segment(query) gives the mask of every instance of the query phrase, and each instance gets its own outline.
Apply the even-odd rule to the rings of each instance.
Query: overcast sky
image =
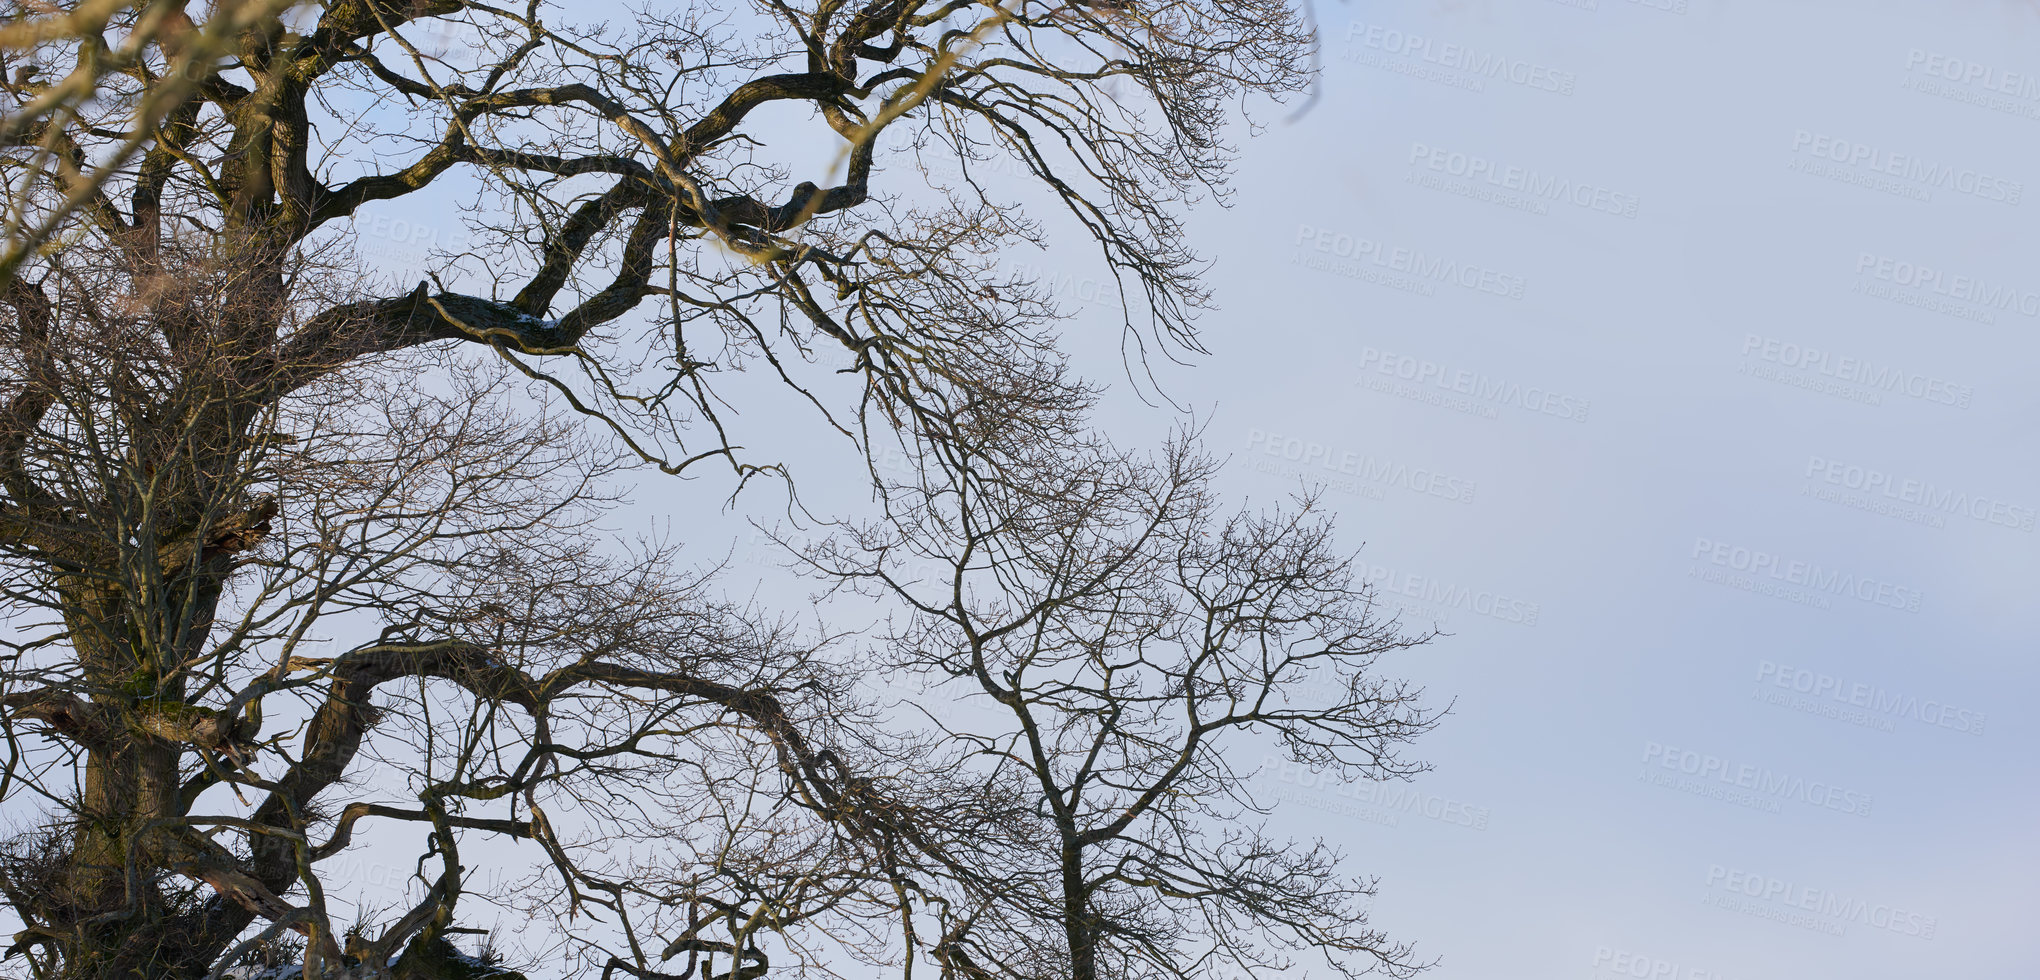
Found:
[[[1237,207],[1205,219],[1223,311],[1209,326],[1217,361],[1183,380],[1217,405],[1213,443],[1234,453],[1239,488],[1271,492],[1297,471],[1326,480],[1385,597],[1455,632],[1403,668],[1459,704],[1426,748],[1437,767],[1411,800],[1274,771],[1311,808],[1296,823],[1348,842],[1357,866],[1382,877],[1378,922],[1444,958],[1438,978],[2030,978],[2040,966],[2032,704],[2036,677],[2040,391],[2028,380],[2040,350],[2040,200],[2040,13],[2030,4],[1479,0],[1323,5],[1325,86],[1309,116],[1247,144]],[[1486,827],[1453,825],[1470,808]]]

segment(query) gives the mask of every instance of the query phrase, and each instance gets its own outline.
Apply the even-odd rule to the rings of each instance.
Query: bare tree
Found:
[[[677,574],[665,544],[619,553],[591,526],[625,457],[599,447],[499,361],[430,351],[406,362],[437,379],[430,388],[369,359],[323,377],[251,420],[233,420],[238,365],[206,344],[184,359],[160,350],[161,312],[175,304],[187,329],[204,335],[246,315],[229,283],[249,270],[233,255],[215,269],[192,256],[142,313],[123,317],[99,301],[105,280],[58,257],[31,371],[48,400],[18,453],[22,542],[4,554],[14,639],[0,700],[9,710],[8,793],[40,796],[49,817],[0,861],[0,884],[26,925],[14,946],[41,975],[209,974],[294,931],[310,975],[337,975],[391,964],[419,973],[438,962],[466,881],[461,838],[474,833],[531,841],[552,860],[568,904],[623,912],[647,865],[608,874],[595,857],[620,825],[659,840],[727,906],[713,858],[757,835],[852,821],[829,742],[843,681],[787,628],[717,599],[705,576]],[[414,822],[423,853],[410,906],[381,923],[336,924],[319,865],[347,852],[362,821]],[[701,811],[735,806],[745,818],[713,831]],[[697,935],[688,951],[738,953]],[[885,814],[863,806],[853,820],[881,826]],[[349,633],[367,640],[337,651],[326,641]],[[782,828],[800,807],[818,819]],[[377,778],[350,791],[365,762]],[[857,864],[820,862],[825,877]]]
[[[0,667],[1,796],[21,831],[0,857],[0,888],[23,923],[7,961],[33,977],[209,977],[273,967],[316,978],[500,973],[449,945],[478,897],[549,924],[568,969],[643,977],[759,978],[852,961],[1024,974],[1169,955],[1078,919],[1061,946],[1017,947],[1065,907],[1102,915],[1117,884],[1060,907],[991,883],[1002,865],[1029,881],[1044,843],[1032,804],[945,758],[925,735],[891,734],[851,692],[866,663],[812,632],[722,595],[715,569],[678,566],[673,541],[618,541],[601,523],[625,471],[748,480],[794,467],[744,450],[743,405],[790,399],[864,447],[899,438],[938,473],[1034,471],[1039,445],[1070,440],[1092,395],[1055,346],[1051,298],[998,262],[1044,233],[983,170],[1020,173],[1089,240],[1135,302],[1124,328],[1140,348],[1196,349],[1197,259],[1182,243],[1182,203],[1223,189],[1229,105],[1248,92],[1282,96],[1303,86],[1307,34],[1278,0],[996,3],[924,0],[653,6],[618,26],[569,24],[567,9],[436,0],[184,4],[8,4],[0,172],[9,184],[0,265],[0,541],[7,658]],[[373,210],[430,199],[464,206],[472,243],[385,281],[350,257]],[[415,843],[394,908],[362,908],[345,869],[372,836]],[[1149,804],[1109,841],[1079,841],[1081,867],[1144,837],[1171,808]],[[528,881],[474,874],[499,847],[526,849],[544,869]],[[933,907],[944,932],[923,944],[913,910]]]
[[[1125,454],[1097,441],[1017,453],[996,475],[969,471],[891,487],[889,517],[807,551],[809,567],[844,589],[896,599],[909,613],[888,633],[889,667],[927,682],[930,697],[977,702],[988,710],[941,723],[956,769],[978,783],[985,798],[1025,798],[1032,809],[966,866],[934,872],[956,889],[939,918],[935,954],[953,976],[1098,978],[1252,976],[1293,965],[1296,950],[1349,976],[1375,969],[1406,977],[1420,968],[1409,948],[1366,926],[1372,882],[1345,880],[1331,847],[1268,839],[1240,819],[1272,807],[1235,763],[1272,739],[1292,761],[1347,778],[1404,779],[1426,768],[1400,757],[1401,746],[1436,723],[1413,690],[1372,672],[1378,656],[1426,642],[1374,617],[1372,597],[1330,542],[1330,528],[1307,495],[1286,510],[1221,516],[1206,486],[1217,464],[1180,439],[1154,460]]]

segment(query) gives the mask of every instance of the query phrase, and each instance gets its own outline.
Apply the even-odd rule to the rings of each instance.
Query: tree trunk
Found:
[[[1097,980],[1097,932],[1089,911],[1088,890],[1084,881],[1081,848],[1065,844],[1062,855],[1062,881],[1064,896],[1064,924],[1069,951],[1072,980]]]

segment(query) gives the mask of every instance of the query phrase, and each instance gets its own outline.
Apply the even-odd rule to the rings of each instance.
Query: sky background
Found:
[[[1390,611],[1452,635],[1383,663],[1454,711],[1416,750],[1436,768],[1409,785],[1340,786],[1283,766],[1255,778],[1286,801],[1275,829],[1340,842],[1354,871],[1379,877],[1375,924],[1440,961],[1435,980],[1906,978],[2018,979],[2040,975],[2034,870],[2040,865],[2033,656],[2040,633],[2040,443],[2040,266],[2040,7],[1998,0],[1919,3],[1680,0],[1321,3],[1323,80],[1306,112],[1261,110],[1262,130],[1241,129],[1235,197],[1191,217],[1218,308],[1201,321],[1210,356],[1157,372],[1166,395],[1197,412],[1232,499],[1257,504],[1317,482]],[[1137,398],[1118,363],[1118,312],[1091,251],[1063,227],[1048,251],[1011,257],[1048,278],[1075,319],[1064,334],[1087,375],[1115,384],[1099,423],[1126,444],[1154,444],[1179,417]],[[732,560],[732,589],[798,609],[808,588],[774,573],[775,554],[744,522],[782,517],[784,498],[756,492],[721,510],[729,486],[646,480],[622,520],[683,525],[696,558]],[[854,458],[807,413],[745,415],[746,437],[803,460],[809,504],[853,507],[856,486],[829,475]],[[363,225],[393,268],[454,224],[413,209],[405,227]],[[886,189],[911,196],[918,174],[899,172]]]
[[[1438,978],[2034,976],[2039,963],[2031,712],[2040,548],[2030,519],[2040,494],[2033,430],[2040,399],[2026,372],[2040,350],[2031,148],[2040,137],[2040,16],[2025,4],[1514,2],[1326,5],[1322,100],[1302,119],[1246,144],[1237,205],[1201,225],[1224,310],[1209,326],[1216,362],[1183,381],[1216,404],[1211,441],[1232,453],[1240,493],[1272,493],[1292,467],[1354,486],[1328,495],[1390,602],[1439,586],[1534,602],[1537,620],[1458,607],[1436,613],[1453,633],[1398,668],[1458,705],[1425,748],[1437,768],[1415,788],[1488,811],[1484,831],[1381,806],[1363,790],[1294,786],[1318,807],[1295,824],[1349,844],[1355,865],[1382,878],[1378,923],[1443,958]],[[1464,503],[1296,460],[1292,440],[1450,475],[1478,489]],[[1433,281],[1423,293],[1391,280],[1395,247],[1491,272],[1503,295]],[[2002,525],[1902,500],[1951,492],[2001,502]],[[1871,599],[1792,586],[1795,561],[1854,578]],[[1511,166],[1576,185],[1561,201],[1508,189]],[[1562,92],[1455,69],[1485,55],[1528,64],[1517,76]],[[1789,789],[1725,799],[1746,765]],[[1873,385],[1877,371],[1903,372],[1918,397]],[[1520,401],[1460,392],[1521,384]],[[1812,804],[1789,785],[1840,787]],[[1570,399],[1536,412],[1531,387]]]

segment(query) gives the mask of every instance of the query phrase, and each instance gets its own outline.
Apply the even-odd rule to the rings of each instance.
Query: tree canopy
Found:
[[[471,893],[520,911],[573,971],[648,978],[801,976],[847,964],[956,978],[1214,976],[1320,953],[1341,969],[1413,970],[1410,951],[1373,932],[1329,852],[1265,841],[1239,818],[1258,809],[1218,746],[1259,731],[1302,760],[1377,779],[1412,773],[1393,748],[1432,723],[1411,693],[1365,673],[1376,654],[1418,642],[1379,622],[1306,497],[1288,512],[1222,518],[1205,489],[1213,464],[1182,443],[1148,459],[1086,434],[1094,392],[1058,346],[1054,297],[1000,261],[1048,227],[984,175],[1021,176],[1122,285],[1132,360],[1197,350],[1198,258],[1183,239],[1186,206],[1223,192],[1237,102],[1303,90],[1312,40],[1297,11],[1275,0],[651,4],[613,11],[446,0],[84,3],[12,6],[0,30],[8,216],[0,262],[0,548],[9,636],[0,692],[7,746],[0,795],[21,828],[0,856],[0,887],[22,923],[7,960],[32,977],[467,976],[506,972],[454,948]],[[906,617],[890,636],[845,642],[724,594],[715,569],[688,570],[673,539],[616,539],[600,521],[625,474],[715,475],[735,488],[788,467],[743,449],[739,405],[765,390],[871,452],[891,440],[916,462],[908,480],[867,473],[886,516],[801,556],[820,578],[885,593]],[[467,233],[391,283],[356,255],[375,209],[428,200],[460,206]],[[872,671],[961,683],[993,712],[983,727],[906,725],[856,693]],[[329,899],[375,833],[417,844],[402,906],[342,922]],[[494,845],[536,849],[547,870],[507,884],[476,873]],[[901,555],[938,559],[938,594],[921,594],[886,570]],[[1292,706],[1283,689],[1306,678],[1347,692],[1329,705]]]

